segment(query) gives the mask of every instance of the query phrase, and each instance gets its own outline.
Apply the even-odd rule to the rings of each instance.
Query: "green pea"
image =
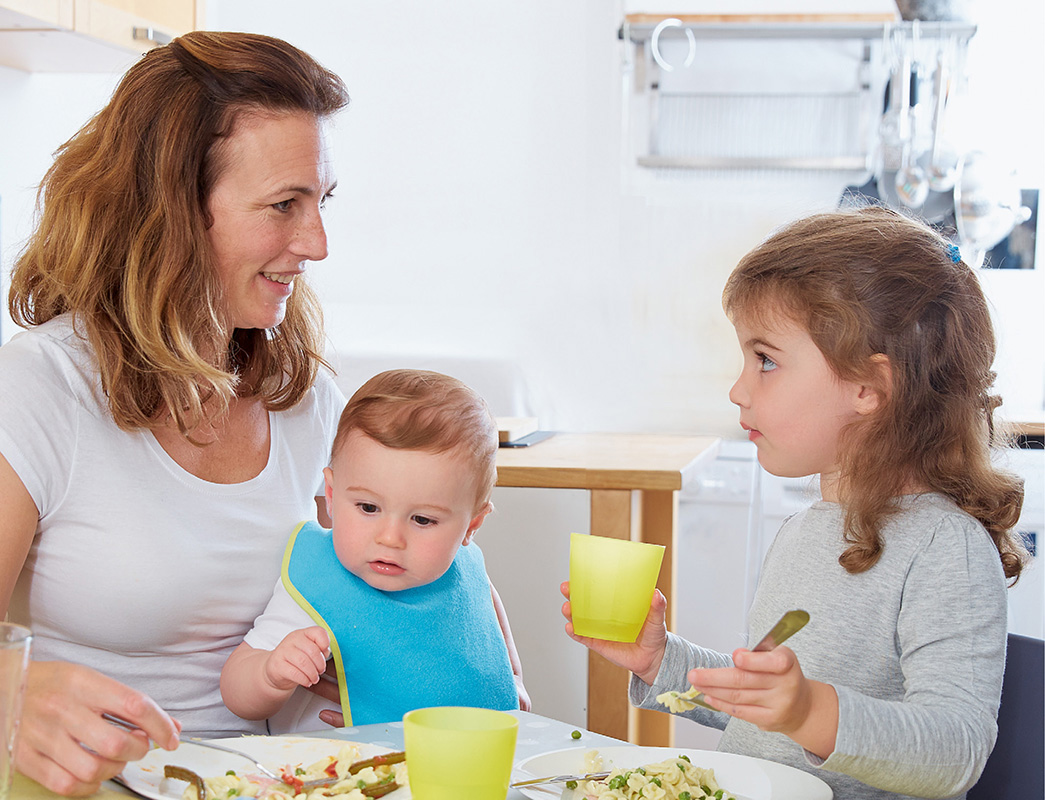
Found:
[[[580,739],[582,735],[580,731],[578,730],[573,730],[571,734],[571,738],[575,740]]]

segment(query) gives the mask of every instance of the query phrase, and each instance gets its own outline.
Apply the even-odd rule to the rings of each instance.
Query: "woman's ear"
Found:
[[[869,374],[865,382],[858,384],[859,389],[856,401],[856,412],[863,416],[871,415],[879,410],[891,398],[893,383],[892,368],[888,357],[883,354],[876,354],[870,357],[870,367]]]
[[[492,512],[494,508],[492,502],[488,501],[483,505],[472,519],[467,530],[461,545],[468,545],[485,520],[486,516]]]

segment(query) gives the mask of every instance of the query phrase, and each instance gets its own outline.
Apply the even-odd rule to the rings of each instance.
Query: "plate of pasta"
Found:
[[[522,793],[533,800],[552,800],[560,790],[565,800],[634,800],[651,794],[646,785],[652,783],[658,787],[652,794],[667,800],[711,798],[721,800],[830,800],[834,795],[828,785],[813,775],[778,763],[730,753],[680,748],[626,746],[614,746],[595,749],[571,748],[537,755],[517,763],[512,780],[523,780],[545,776],[611,771],[607,777],[599,781],[581,781],[564,789],[562,784],[521,789]]]
[[[331,797],[341,800],[368,800],[375,795],[394,800],[405,800],[410,797],[404,763],[368,767],[351,775],[347,774],[349,765],[393,752],[389,748],[342,740],[287,736],[245,736],[214,741],[248,754],[277,774],[285,776],[288,783],[279,783],[259,773],[251,763],[235,755],[192,745],[191,739],[172,752],[155,748],[139,761],[128,764],[120,777],[120,782],[138,794],[157,800],[197,800],[197,785],[184,779],[165,776],[166,767],[178,767],[180,774],[187,771],[201,777],[205,789],[206,800],[227,800],[240,797],[255,797],[270,800],[291,800],[304,796],[296,792],[293,784],[336,774],[340,778],[337,782],[304,795],[308,800]],[[390,791],[393,780],[400,787]]]

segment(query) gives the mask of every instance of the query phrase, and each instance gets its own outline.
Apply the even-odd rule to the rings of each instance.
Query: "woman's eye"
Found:
[[[361,502],[357,503],[357,507],[363,512],[367,514],[372,514],[378,512],[378,508],[375,504],[369,503]]]
[[[431,518],[419,515],[415,515],[413,518],[413,521],[420,526],[424,527],[436,524],[435,520]]]
[[[766,355],[759,353],[758,356],[760,363],[761,372],[767,372],[776,369],[777,365],[773,360]]]

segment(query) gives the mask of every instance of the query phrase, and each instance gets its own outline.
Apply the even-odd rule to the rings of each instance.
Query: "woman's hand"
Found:
[[[87,795],[97,792],[101,783],[121,772],[126,763],[142,758],[150,749],[149,739],[168,751],[176,748],[181,727],[149,697],[86,667],[62,662],[31,662],[15,758],[16,769],[52,791],[68,796]],[[104,712],[137,726],[141,730],[129,731],[102,718]]]
[[[665,618],[667,604],[664,595],[658,590],[654,591],[649,612],[637,639],[634,643],[615,642],[576,635],[573,630],[572,611],[569,599],[569,581],[561,583],[560,591],[567,600],[562,607],[562,614],[567,620],[565,630],[568,636],[597,653],[616,665],[627,669],[648,685],[652,685],[661,665],[667,641]]]
[[[733,653],[734,668],[692,669],[687,676],[693,686],[705,695],[704,700],[714,708],[755,725],[765,731],[784,733],[810,752],[826,759],[834,750],[838,721],[838,697],[831,685],[805,678],[795,653],[789,648],[782,646],[769,651],[756,652],[740,648]]]

